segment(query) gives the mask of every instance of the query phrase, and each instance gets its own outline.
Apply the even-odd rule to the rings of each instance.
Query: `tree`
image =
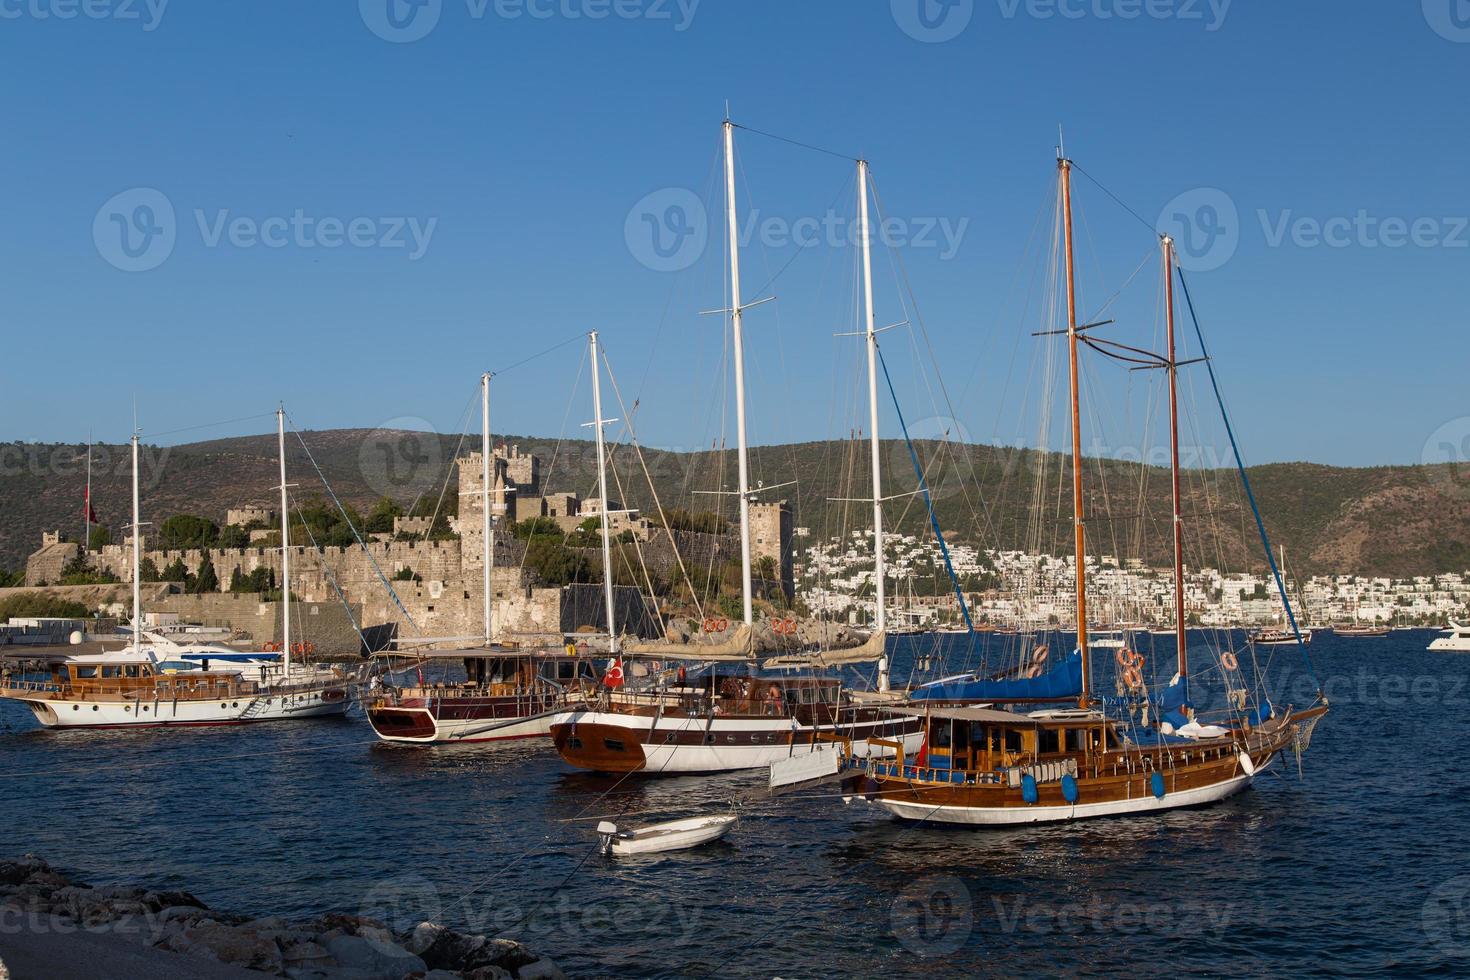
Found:
[[[56,597],[40,592],[23,592],[0,600],[0,620],[7,620],[12,617],[69,618],[85,618],[91,615],[90,610],[82,603]]]
[[[120,581],[116,575],[108,571],[101,571],[91,568],[79,555],[64,567],[57,584],[62,585],[77,585],[114,584]]]
[[[90,550],[97,551],[106,546],[112,543],[110,531],[106,526],[96,525],[91,528],[88,541],[88,546]]]
[[[183,514],[173,516],[167,519],[160,525],[159,532],[160,544],[166,549],[190,549],[211,547],[219,538],[219,528],[212,520],[194,515]]]
[[[394,532],[394,519],[403,516],[403,508],[389,497],[385,496],[379,499],[370,512],[364,523],[364,530],[368,533],[377,534]]]
[[[539,536],[562,537],[562,532],[560,526],[555,519],[549,517],[537,516],[518,522],[511,523],[510,529],[514,538],[521,540],[527,540]]]
[[[153,560],[145,557],[141,560],[139,568],[139,578],[141,582],[156,582],[161,580],[157,567]]]
[[[157,578],[158,581],[183,583],[187,582],[189,574],[181,558],[175,558],[163,571]]]
[[[222,529],[215,545],[220,548],[236,549],[248,547],[250,543],[250,532],[244,525],[232,524],[226,526]]]
[[[219,591],[219,582],[216,571],[210,559],[206,557],[199,570],[198,574],[189,591],[199,594],[211,593]]]
[[[23,571],[8,572],[0,569],[0,588],[11,588],[23,585],[25,576]]]

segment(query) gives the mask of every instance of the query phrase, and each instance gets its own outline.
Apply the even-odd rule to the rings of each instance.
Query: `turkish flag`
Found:
[[[916,768],[927,768],[928,758],[927,735],[926,733],[917,753],[914,764]]]
[[[88,489],[84,494],[84,504],[86,515],[86,519],[89,524],[100,524],[100,521],[95,512],[90,502],[90,490]]]
[[[624,676],[623,667],[620,658],[614,658],[609,661],[602,679],[603,684],[610,688],[618,688],[624,685]]]

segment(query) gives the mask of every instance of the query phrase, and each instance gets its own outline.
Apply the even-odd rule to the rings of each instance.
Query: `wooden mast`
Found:
[[[1067,302],[1072,451],[1073,495],[1075,539],[1077,644],[1081,660],[1081,689],[1079,707],[1086,708],[1089,702],[1090,674],[1086,604],[1085,533],[1083,504],[1078,357],[1078,340],[1071,198],[1071,161],[1062,156],[1058,161],[1064,213],[1064,235]]]
[[[1183,523],[1181,509],[1181,492],[1177,380],[1178,366],[1176,354],[1173,277],[1174,255],[1172,238],[1163,235],[1162,244],[1167,330],[1167,344],[1171,437],[1171,464],[1176,636],[1178,671],[1181,679],[1188,677],[1187,635],[1185,613],[1183,542]]]

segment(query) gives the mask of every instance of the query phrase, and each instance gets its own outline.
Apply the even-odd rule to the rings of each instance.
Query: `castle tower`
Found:
[[[781,587],[788,601],[794,599],[794,569],[792,544],[794,525],[793,515],[787,500],[768,503],[752,502],[750,506],[751,540],[752,557],[758,573],[762,558],[775,560]]]

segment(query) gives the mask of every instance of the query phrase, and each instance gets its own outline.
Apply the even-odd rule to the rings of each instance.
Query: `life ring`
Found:
[[[715,632],[723,632],[727,630],[729,625],[729,620],[722,617],[715,620]]]
[[[1115,652],[1115,660],[1119,667],[1127,667],[1130,659],[1130,651],[1123,647],[1119,647]]]
[[[1223,667],[1227,670],[1233,671],[1238,669],[1239,665],[1238,660],[1233,652],[1227,651],[1221,655],[1221,662]]]
[[[784,620],[787,635],[794,635],[797,631],[797,624],[794,618],[788,618]]]
[[[1047,659],[1049,655],[1049,650],[1046,644],[1036,646],[1031,652],[1029,659],[1030,665],[1034,668],[1039,668]]]
[[[280,646],[273,642],[266,642],[264,645],[264,652],[279,652]]]
[[[295,655],[301,655],[306,652],[304,643],[298,641],[292,645],[291,652]]]
[[[716,631],[716,626],[717,620],[713,618],[706,618],[703,622],[703,631],[712,633]]]
[[[1142,654],[1136,652],[1126,648],[1119,649],[1119,663],[1126,668],[1130,666],[1141,669],[1144,663],[1144,658]]]
[[[314,654],[316,649],[313,642],[309,641],[306,641],[302,644],[303,648],[303,652],[308,655]]]
[[[1130,663],[1125,669],[1123,673],[1123,678],[1126,685],[1132,689],[1137,689],[1142,687],[1142,674],[1139,667]]]

